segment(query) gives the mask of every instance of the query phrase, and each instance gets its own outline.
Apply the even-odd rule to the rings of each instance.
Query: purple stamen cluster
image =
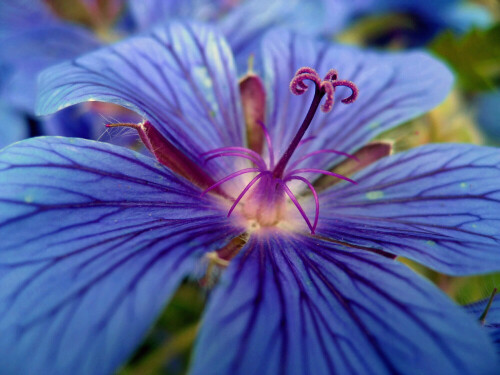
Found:
[[[352,179],[330,171],[313,168],[296,168],[303,162],[320,154],[331,153],[347,157],[357,161],[356,157],[345,152],[328,149],[318,150],[304,155],[288,166],[288,162],[297,148],[314,139],[313,136],[302,139],[313,118],[322,99],[326,95],[325,103],[321,107],[322,112],[328,112],[333,108],[335,88],[339,86],[344,86],[351,89],[351,95],[341,101],[346,104],[354,102],[358,94],[358,88],[350,81],[336,79],[338,75],[336,70],[330,69],[322,81],[314,68],[304,67],[298,70],[290,84],[291,92],[297,95],[301,95],[307,91],[308,87],[304,81],[311,80],[316,86],[315,94],[309,110],[299,130],[286,151],[275,166],[274,161],[274,150],[269,132],[264,123],[257,121],[262,129],[267,144],[269,156],[269,164],[256,152],[250,149],[242,147],[227,147],[215,149],[204,153],[206,162],[219,157],[240,157],[248,160],[253,163],[255,167],[243,169],[228,175],[206,189],[202,194],[203,195],[217,188],[224,183],[242,175],[250,173],[258,174],[248,183],[233,203],[228,212],[228,218],[248,191],[262,179],[266,178],[266,183],[261,184],[264,188],[275,187],[276,194],[287,195],[296,207],[308,226],[313,235],[318,224],[319,212],[319,199],[313,184],[300,174],[313,173],[332,176],[356,184]],[[315,216],[312,224],[297,198],[286,184],[294,180],[303,182],[311,192],[315,201]]]

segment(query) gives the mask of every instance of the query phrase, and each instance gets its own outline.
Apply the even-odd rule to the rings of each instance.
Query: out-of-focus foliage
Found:
[[[482,93],[478,95],[475,101],[476,106],[474,110],[478,125],[484,133],[484,137],[487,143],[498,146],[500,143],[500,89],[495,91]]]
[[[205,302],[205,295],[196,283],[185,282],[178,290],[148,336],[143,342],[129,362],[119,373],[119,375],[130,375],[183,374],[189,363],[190,350],[196,336],[198,325]]]
[[[433,110],[422,116],[404,125],[391,130],[378,137],[378,139],[394,142],[394,151],[398,152],[429,143],[449,142],[482,144],[482,136],[475,126],[474,121],[470,112],[464,110],[465,103],[459,92],[454,90],[443,103]]]
[[[452,33],[448,31],[439,36],[430,46],[431,50],[443,59],[447,61],[457,74],[457,81],[464,90],[477,91],[491,90],[500,83],[500,24],[486,30],[473,29],[464,36],[456,36]]]

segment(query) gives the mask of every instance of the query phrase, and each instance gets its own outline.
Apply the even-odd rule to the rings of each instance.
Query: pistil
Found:
[[[312,140],[313,136],[303,138],[310,125],[319,107],[325,113],[333,109],[335,89],[339,86],[344,86],[351,89],[351,95],[341,101],[346,104],[352,102],[357,98],[358,90],[352,82],[337,79],[337,72],[333,69],[327,72],[322,81],[316,71],[311,68],[305,67],[298,70],[290,84],[291,92],[297,95],[302,95],[309,89],[305,81],[312,81],[315,85],[315,93],[309,109],[298,131],[288,147],[276,165],[274,165],[274,153],[270,135],[264,123],[252,112],[252,121],[260,126],[268,147],[269,163],[265,162],[262,156],[250,144],[250,148],[236,147],[225,147],[209,151],[203,154],[207,162],[215,157],[241,157],[255,165],[251,168],[246,168],[228,175],[204,190],[203,195],[216,189],[220,189],[221,185],[240,176],[250,173],[255,173],[254,177],[246,185],[241,192],[233,201],[228,213],[228,218],[239,204],[243,204],[242,214],[250,220],[264,227],[275,226],[286,217],[286,196],[292,202],[306,223],[311,233],[314,234],[319,218],[319,200],[318,195],[313,184],[299,174],[320,174],[332,176],[354,184],[357,183],[347,177],[330,171],[314,168],[295,168],[301,163],[320,154],[331,153],[340,155],[356,160],[356,157],[337,150],[318,150],[307,154],[298,159],[291,166],[287,166],[294,152],[302,145]],[[299,181],[305,184],[312,194],[315,202],[315,215],[312,223],[299,201],[287,184],[292,181]],[[319,106],[324,98],[324,104]],[[248,196],[243,203],[244,196]]]
[[[321,108],[323,112],[327,113],[333,108],[334,100],[334,94],[336,86],[345,86],[350,88],[352,92],[351,96],[341,101],[346,104],[351,103],[356,100],[358,93],[358,89],[352,82],[343,80],[338,82],[337,77],[337,73],[333,68],[328,72],[323,80],[320,80],[318,73],[313,68],[303,67],[298,70],[295,75],[290,84],[291,91],[296,95],[302,95],[307,91],[308,87],[304,81],[309,80],[315,84],[315,93],[309,109],[297,133],[287,149],[277,164],[273,171],[274,178],[282,178],[288,162],[299,145],[304,135],[311,123],[324,96],[327,95],[325,103]]]
[[[281,179],[287,164],[303,137],[313,119],[319,105],[325,93],[325,92],[316,88],[314,97],[310,107],[307,113],[299,130],[279,161],[273,171],[273,177]]]

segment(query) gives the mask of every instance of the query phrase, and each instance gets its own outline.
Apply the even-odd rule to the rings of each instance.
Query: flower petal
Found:
[[[282,31],[270,32],[264,40],[263,45],[264,71],[269,90],[269,115],[266,123],[272,133],[273,144],[278,156],[282,154],[302,123],[312,99],[313,91],[301,96],[294,96],[289,89],[289,84],[298,69],[305,66],[312,67],[322,76],[332,69],[337,69],[340,79],[353,81],[359,89],[358,99],[352,104],[344,104],[339,101],[350,95],[349,90],[343,87],[337,89],[336,102],[332,111],[327,114],[318,113],[313,120],[306,136],[316,136],[315,140],[309,142],[300,149],[300,154],[321,149],[334,149],[339,151],[353,153],[379,134],[425,112],[440,103],[449,92],[452,82],[452,75],[444,65],[424,52],[415,52],[387,53],[362,50],[355,47],[337,45],[319,42]],[[318,168],[327,169],[341,158],[332,154],[323,154],[310,161]]]
[[[65,60],[74,58],[99,47],[101,43],[88,31],[80,27],[70,24],[50,22],[35,28],[31,28],[22,32],[20,31],[13,36],[2,40],[2,47],[0,51],[0,61],[8,67],[11,71],[2,88],[2,98],[12,104],[30,113],[34,113],[37,88],[37,76],[43,69]]]
[[[313,36],[326,35],[340,31],[345,25],[350,16],[351,6],[344,1],[326,0],[311,0],[307,1],[295,0],[254,0],[244,2],[228,13],[218,24],[226,37],[235,55],[243,63],[250,53],[259,53],[258,45],[267,31],[278,26]]]
[[[306,2],[298,0],[260,0],[244,1],[239,3],[225,0],[144,0],[137,2],[130,2],[131,13],[139,29],[148,29],[152,25],[176,18],[191,18],[199,21],[214,22],[223,32],[236,57],[240,62],[245,63],[249,53],[256,53],[262,37],[270,29],[278,25],[312,35],[325,35],[339,31],[344,27],[351,12],[351,6],[344,1],[320,0],[310,0]]]
[[[0,4],[0,38],[12,35],[18,32],[23,32],[27,30],[52,23],[57,22],[53,14],[50,13],[48,8],[43,1],[23,0],[3,0]]]
[[[21,374],[110,374],[132,353],[181,280],[192,271],[198,258],[206,252],[222,246],[240,231],[229,225],[225,210],[220,210],[210,198],[200,198],[200,191],[187,182],[180,179],[152,159],[121,147],[77,139],[49,137],[26,140],[4,149],[0,154],[0,303],[0,366],[2,373]]]
[[[20,140],[27,137],[29,134],[28,124],[22,115],[13,110],[2,105],[0,105],[0,149],[12,143]]]
[[[226,0],[185,0],[181,1],[173,0],[143,0],[141,1],[130,1],[129,5],[132,18],[139,29],[145,30],[149,29],[153,25],[177,18],[189,18],[201,21],[212,21],[223,15],[231,7],[231,3]]]
[[[321,211],[317,233],[357,246],[375,248],[412,259],[440,272],[457,275],[480,273],[500,270],[500,153],[498,149],[471,145],[444,144],[424,146],[382,159],[353,177],[358,185],[337,184],[320,196]]]
[[[487,315],[483,326],[486,330],[493,342],[496,348],[498,356],[500,353],[500,298],[494,298],[491,305]],[[484,312],[489,300],[489,298],[464,306],[465,310],[475,319],[478,320]]]
[[[144,116],[177,147],[195,161],[203,163],[202,152],[225,146],[241,146],[244,142],[244,132],[242,112],[233,57],[223,38],[208,26],[173,23],[147,34],[133,38],[66,63],[51,68],[42,73],[40,80],[41,91],[37,108],[38,114],[48,114],[73,104],[91,100],[110,102],[124,106]],[[207,164],[207,169],[217,170],[216,165],[230,165],[227,160]],[[223,175],[228,173],[226,168]]]
[[[435,287],[400,263],[371,253],[348,248],[315,238],[282,233],[274,233],[251,238],[240,256],[234,259],[211,297],[196,347],[192,375],[261,374],[392,374],[485,374],[494,372],[496,355],[484,331],[457,306]]]

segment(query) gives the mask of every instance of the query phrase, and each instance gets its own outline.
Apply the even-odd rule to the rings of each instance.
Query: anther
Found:
[[[321,80],[318,74],[314,69],[310,68],[303,68],[299,69],[290,83],[290,91],[296,95],[301,95],[307,91],[308,85],[303,81],[309,80],[315,83],[317,90],[321,85]]]
[[[327,73],[324,78],[325,81],[336,81],[338,77],[338,74],[336,70],[334,69],[330,69]]]
[[[325,113],[328,113],[333,108],[334,102],[334,87],[330,81],[322,81],[320,87],[321,90],[325,92],[326,96],[326,99],[324,103],[321,107],[321,111]]]
[[[351,95],[348,97],[341,100],[341,102],[345,104],[349,104],[355,101],[357,98],[359,91],[357,87],[353,82],[345,80],[338,80],[340,81],[335,81],[331,83],[334,88],[339,86],[343,86],[348,87],[351,91]]]

